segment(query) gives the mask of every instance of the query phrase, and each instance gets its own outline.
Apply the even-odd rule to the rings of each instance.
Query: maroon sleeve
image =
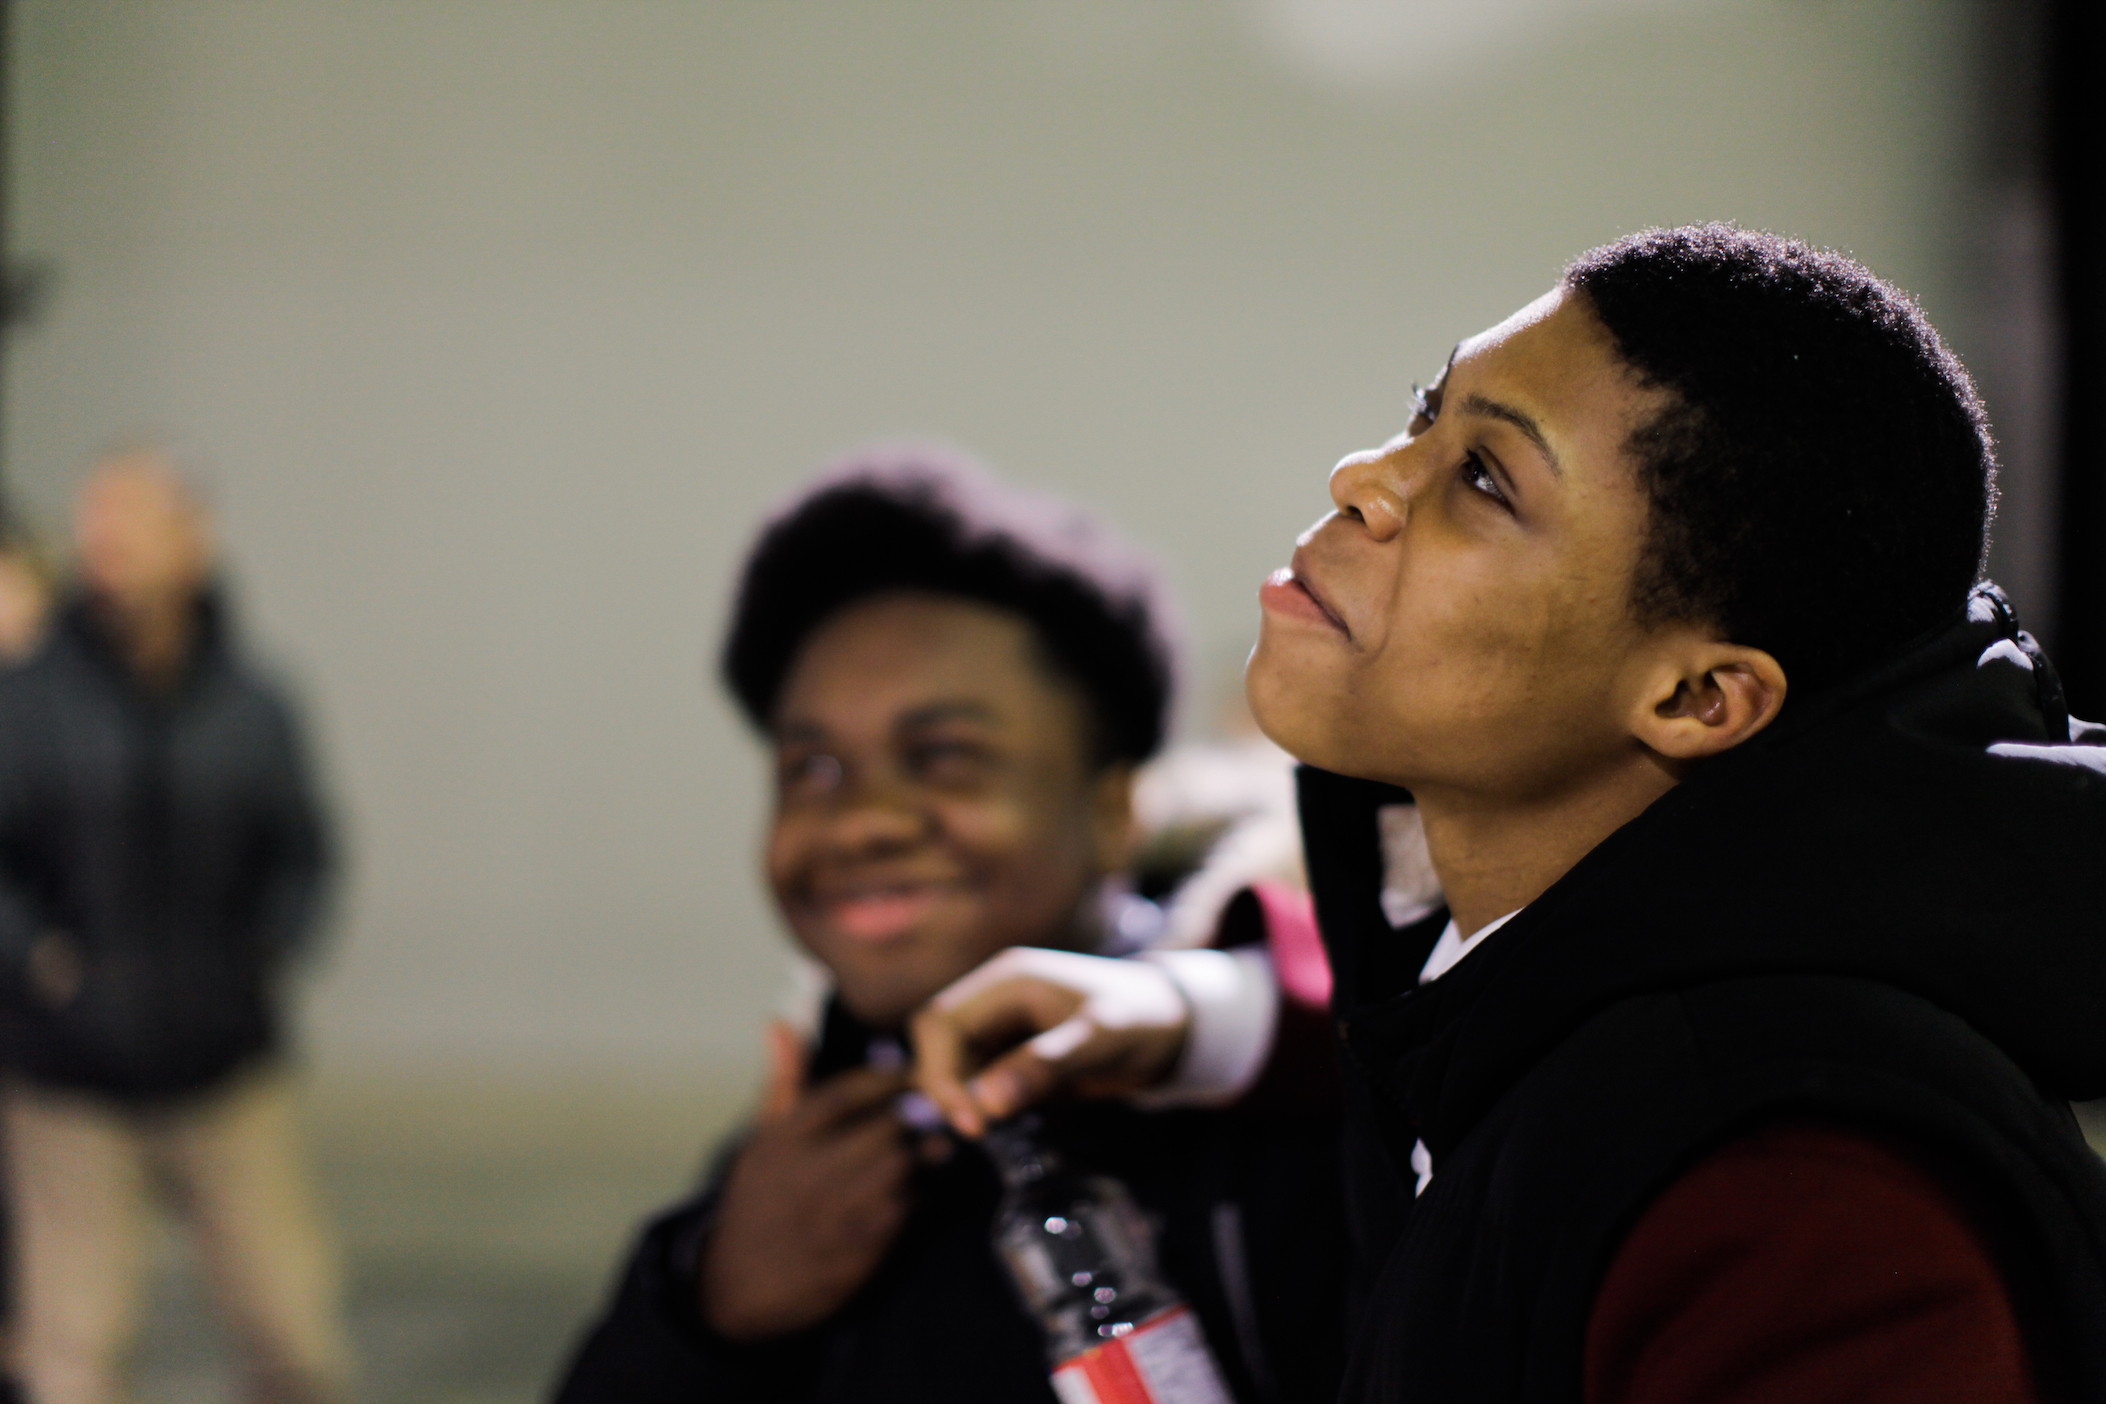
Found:
[[[1585,1343],[1586,1404],[2005,1404],[2037,1404],[2038,1396],[2008,1290],[1984,1242],[1949,1191],[1904,1156],[1865,1135],[1811,1124],[1782,1124],[1735,1139],[1679,1178],[1646,1212],[1619,1249],[1595,1303]]]

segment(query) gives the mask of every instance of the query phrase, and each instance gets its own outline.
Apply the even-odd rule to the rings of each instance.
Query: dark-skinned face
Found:
[[[833,973],[846,1007],[867,1022],[888,1027],[958,977],[1011,944],[1072,946],[1084,937],[1078,913],[1102,876],[1122,859],[1130,817],[1128,772],[1092,765],[1087,707],[1078,690],[1047,668],[1030,625],[1012,612],[934,594],[896,592],[852,605],[811,632],[790,671],[773,717],[779,789],[765,860],[776,899],[797,940]]]
[[[1332,512],[1302,536],[1291,566],[1261,588],[1264,625],[1246,674],[1252,711],[1268,735],[1302,760],[1340,772],[1503,803],[1548,800],[1627,758],[1637,743],[1629,728],[1654,640],[1629,607],[1648,509],[1625,452],[1626,438],[1658,402],[1622,368],[1608,335],[1582,301],[1557,290],[1461,346],[1406,431],[1382,447],[1346,457],[1331,473]]]
[[[204,513],[167,463],[149,452],[118,457],[99,466],[82,489],[76,508],[75,528],[82,582],[95,594],[122,609],[149,608],[166,601],[187,601],[203,588],[212,567],[212,544]]]

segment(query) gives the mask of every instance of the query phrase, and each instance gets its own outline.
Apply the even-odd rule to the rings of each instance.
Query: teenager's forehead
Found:
[[[965,597],[918,591],[894,591],[872,596],[843,608],[816,627],[801,645],[778,702],[778,717],[824,701],[833,710],[870,715],[924,702],[933,696],[982,698],[1070,692],[1073,686],[1045,660],[1034,622],[1019,612]]]
[[[1568,291],[1560,285],[1545,292],[1495,325],[1466,338],[1458,344],[1451,360],[1464,358],[1489,345],[1505,341],[1521,331],[1547,320],[1569,297]]]
[[[1554,477],[1612,483],[1620,492],[1628,477],[1627,445],[1629,433],[1659,408],[1662,392],[1639,385],[1621,361],[1612,338],[1579,295],[1560,287],[1537,298],[1499,324],[1460,343],[1444,379],[1443,414],[1458,414],[1466,421],[1481,418],[1516,426],[1539,447]]]

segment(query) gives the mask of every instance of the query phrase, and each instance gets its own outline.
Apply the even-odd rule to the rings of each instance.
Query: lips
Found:
[[[881,943],[899,939],[921,926],[941,903],[956,890],[949,884],[917,882],[842,886],[816,897],[814,904],[828,925],[845,937],[856,942]]]
[[[1293,565],[1275,570],[1259,589],[1261,607],[1270,612],[1322,625],[1350,638],[1350,631],[1340,617],[1311,586],[1304,573],[1299,550]]]

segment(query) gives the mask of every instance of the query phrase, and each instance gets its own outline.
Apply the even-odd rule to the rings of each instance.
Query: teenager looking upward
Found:
[[[1047,1109],[1043,1134],[1079,1167],[1120,1177],[1159,1220],[1164,1271],[1193,1305],[1231,1387],[1245,1401],[1330,1396],[1342,1369],[1343,1220],[1336,1207],[1336,1073],[1301,1077],[1283,1058],[1263,1067],[1277,1026],[1298,1024],[1329,1055],[1320,993],[1303,1016],[1281,1009],[1266,947],[1297,935],[1317,955],[1306,895],[1269,890],[1237,897],[1210,928],[1220,949],[1150,950],[1119,961],[1080,954],[1132,945],[1133,921],[1109,930],[1107,894],[1130,857],[1134,769],[1162,743],[1171,701],[1173,628],[1155,567],[1070,506],[1007,488],[968,466],[924,450],[864,455],[806,489],[763,530],[746,563],[723,659],[726,682],[773,749],[777,790],[765,846],[766,877],[789,933],[832,982],[821,1026],[809,1040],[777,1028],[772,1082],[757,1122],[726,1151],[704,1191],[648,1227],[614,1302],[572,1366],[560,1400],[1048,1400],[1044,1344],[990,1242],[1000,1183],[982,1152],[910,1130],[899,1117],[909,1015],[991,958],[999,970],[1086,967],[1094,996],[1041,1010],[1097,1029],[1080,1050],[1130,1029],[1177,1083],[1145,1109],[1119,1101]],[[1189,1036],[1182,1023],[1192,1004],[1244,1037]]]
[[[1790,241],[1717,225],[1641,233],[1580,257],[1546,296],[1459,346],[1400,436],[1333,469],[1333,506],[1263,590],[1264,624],[1246,679],[1260,726],[1303,761],[1303,829],[1346,1056],[1355,1237],[1370,1273],[1343,1398],[1351,1400],[1890,1401],[2106,1399],[2106,1179],[2066,1107],[2106,1088],[2106,734],[2069,719],[2051,668],[1994,589],[1976,587],[1994,495],[1994,456],[1974,387],[1914,304],[1853,261]],[[1381,914],[1377,812],[1415,799],[1448,906],[1399,930]],[[952,1081],[931,1089],[949,1107],[971,1092]]]

